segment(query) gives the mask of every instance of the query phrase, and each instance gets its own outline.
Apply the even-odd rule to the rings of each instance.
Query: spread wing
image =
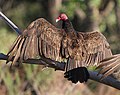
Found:
[[[8,60],[6,61],[9,62],[12,58],[13,60],[13,65],[19,58],[19,62],[22,63],[22,61],[27,59],[30,58],[36,58],[40,56],[44,56],[48,58],[50,58],[54,60],[56,60],[60,59],[60,48],[62,39],[64,32],[63,30],[59,29],[58,29],[45,20],[46,19],[41,18],[31,23],[25,31],[23,31],[22,35],[19,35],[12,46],[7,55],[9,56]]]
[[[112,55],[109,44],[103,34],[99,32],[95,31],[94,32],[90,32],[82,34],[84,39],[83,45],[84,43],[83,47],[84,46],[83,52],[85,55],[85,57],[84,62],[86,66],[88,66],[93,65],[91,66],[96,65],[101,61],[106,58],[110,57]]]

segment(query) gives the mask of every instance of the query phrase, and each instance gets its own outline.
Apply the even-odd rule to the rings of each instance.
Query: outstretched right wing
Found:
[[[15,61],[18,61],[19,58],[19,62],[22,63],[24,59],[25,60],[31,58],[35,58],[41,56],[45,56],[43,57],[54,59],[52,60],[57,60],[61,58],[60,56],[60,52],[61,42],[64,34],[64,30],[58,29],[49,23],[49,22],[42,18],[38,19],[34,21],[29,25],[27,29],[23,31],[21,35],[19,35],[12,46],[7,55],[9,56],[9,57],[7,61],[8,62],[12,60],[13,58],[13,64],[17,62]]]
[[[101,60],[102,62],[102,60],[111,56],[112,56],[112,54],[109,43],[108,44],[107,40],[103,34],[97,31],[92,31],[94,32],[90,32],[84,33],[78,32],[82,34],[84,39],[84,43],[82,44],[84,44],[84,48],[86,48],[82,51],[85,53],[85,60],[84,64],[88,65],[86,66],[91,66],[98,65]]]

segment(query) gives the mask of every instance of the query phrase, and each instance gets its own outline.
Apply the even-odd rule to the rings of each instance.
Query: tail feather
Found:
[[[89,76],[90,76],[88,71],[86,67],[77,67],[79,68],[75,68],[68,71],[64,73],[64,77],[73,82],[73,83],[77,83],[79,80],[80,83],[87,82],[88,78],[89,80]]]

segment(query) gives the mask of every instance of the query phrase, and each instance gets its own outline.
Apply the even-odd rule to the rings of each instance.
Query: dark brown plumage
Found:
[[[114,77],[120,80],[120,54],[115,54],[117,55],[114,55],[105,59],[101,61],[97,68],[102,68],[99,73],[99,74],[103,74],[102,78],[100,79],[102,79],[112,74],[113,76]]]
[[[59,29],[54,26],[44,19],[42,18],[36,20],[31,23],[28,27],[28,28],[23,31],[22,35],[19,35],[8,53],[9,58],[8,58],[7,62],[8,62],[14,57],[12,64],[15,64],[18,59],[19,59],[19,63],[22,63],[24,59],[25,60],[29,58],[35,58],[41,56],[55,60],[56,60],[60,61],[62,57],[67,59],[67,63],[65,67],[65,77],[75,83],[79,81],[82,83],[87,81],[89,77],[89,74],[86,68],[88,66],[93,65],[91,66],[96,65],[105,58],[111,56],[112,54],[108,43],[106,39],[101,33],[96,31],[92,32],[84,33],[75,31],[71,23],[68,19],[68,18],[65,14],[61,14],[56,21],[61,20],[63,21],[62,28],[63,29]]]

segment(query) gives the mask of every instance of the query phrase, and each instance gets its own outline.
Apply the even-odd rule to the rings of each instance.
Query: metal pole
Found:
[[[17,32],[18,35],[21,35],[22,33],[18,27],[9,19],[0,11],[0,17],[4,20],[5,20],[6,23],[16,32]]]

